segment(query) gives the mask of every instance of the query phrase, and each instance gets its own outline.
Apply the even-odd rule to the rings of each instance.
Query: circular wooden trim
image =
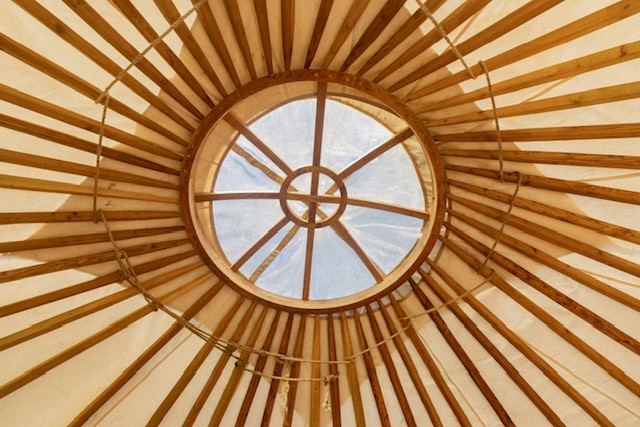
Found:
[[[434,246],[444,221],[445,205],[445,171],[442,159],[438,152],[435,142],[422,122],[410,109],[391,93],[379,85],[353,75],[329,70],[291,70],[264,77],[253,81],[241,87],[226,97],[210,111],[193,134],[183,158],[180,180],[180,204],[187,235],[205,263],[221,278],[243,295],[261,302],[269,306],[287,311],[307,313],[324,313],[348,310],[367,304],[391,292],[403,283],[419,268]],[[193,218],[195,206],[190,181],[192,171],[197,154],[210,131],[241,101],[265,89],[287,83],[321,81],[347,86],[371,96],[387,106],[407,123],[422,145],[429,161],[433,183],[435,200],[433,204],[428,226],[429,234],[418,239],[423,241],[423,248],[417,256],[407,257],[402,263],[409,264],[400,270],[399,265],[384,281],[390,282],[382,287],[380,283],[368,289],[349,296],[328,300],[303,300],[285,297],[271,293],[254,286],[250,289],[234,282],[212,259],[199,237]]]

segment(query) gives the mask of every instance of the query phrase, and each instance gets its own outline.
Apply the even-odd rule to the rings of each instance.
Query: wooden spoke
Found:
[[[225,121],[228,123],[238,131],[264,154],[278,167],[287,175],[289,175],[293,172],[287,164],[278,156],[263,142],[243,123],[232,115],[228,113],[225,117]]]
[[[412,217],[427,221],[429,217],[429,212],[413,208],[393,204],[373,201],[349,197],[347,203],[350,205],[374,209],[381,210],[394,213]]]
[[[274,260],[291,241],[299,231],[300,227],[301,226],[295,225],[292,228],[283,239],[276,247],[271,254],[268,255],[265,259],[249,278],[249,281],[254,284],[259,277],[269,266]]]
[[[284,56],[284,66],[285,70],[290,70],[293,51],[295,20],[295,0],[281,0],[281,13],[282,35],[282,45]]]
[[[234,263],[231,268],[235,271],[239,270],[258,250],[272,238],[290,221],[285,217],[282,219],[269,230]]]
[[[246,66],[251,78],[255,80],[257,77],[256,70],[253,61],[249,44],[244,27],[240,10],[237,0],[224,0],[224,5],[231,23],[232,28]]]
[[[273,56],[271,44],[269,25],[266,0],[254,0],[254,6],[257,18],[261,41],[268,74],[273,74]]]
[[[311,40],[309,45],[305,62],[304,68],[310,68],[312,62],[314,58],[324,32],[334,0],[322,0],[320,4]]]
[[[335,37],[327,55],[323,61],[321,69],[328,69],[331,63],[353,30],[353,29],[365,10],[370,0],[355,0],[352,5],[342,23],[339,32]]]
[[[368,256],[351,235],[344,225],[339,221],[332,223],[332,227],[336,233],[357,255],[378,283],[384,279],[384,274],[381,270]]]

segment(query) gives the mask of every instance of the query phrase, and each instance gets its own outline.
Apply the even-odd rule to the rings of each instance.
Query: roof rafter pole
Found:
[[[260,354],[254,368],[254,372],[246,391],[245,396],[236,421],[235,427],[241,427],[245,425],[258,386],[262,378],[257,372],[263,372],[268,359],[268,356],[264,354]],[[277,309],[275,315],[272,320],[266,337],[262,347],[262,350],[266,352],[272,351],[271,348],[275,334],[279,324],[280,317],[283,312]],[[293,316],[287,313],[287,320]]]
[[[191,31],[183,21],[176,27],[175,31],[196,61],[205,73],[210,81],[216,88],[222,96],[226,96],[227,92],[212,67],[206,55],[202,50]],[[180,14],[178,10],[175,6],[172,0],[154,0],[154,2],[169,24],[178,21]]]
[[[141,53],[136,49],[109,24],[105,19],[83,0],[63,0],[76,14],[97,32],[104,39],[130,61],[132,61]],[[174,84],[169,81],[149,60],[143,58],[136,63],[136,67],[177,101],[188,111],[198,119],[203,119],[203,115]]]
[[[237,0],[224,0],[224,6],[230,21],[233,32],[248,71],[251,78],[255,80],[257,77],[256,71],[251,52],[251,50],[244,27],[241,14]]]
[[[398,330],[391,316],[381,300],[377,300],[380,311],[383,317],[389,333],[393,338],[395,346],[403,361],[416,390],[434,426],[444,426],[422,380],[414,362],[400,335],[398,335]]]
[[[265,403],[261,424],[263,426],[268,427],[270,421],[277,392],[281,381],[277,379],[272,379]],[[278,348],[278,354],[287,354],[290,339],[293,334],[293,322],[295,315],[289,312],[284,329],[281,335],[280,344]],[[284,367],[284,363],[276,359],[272,376],[277,377],[281,376]],[[245,420],[241,422],[244,424]],[[236,423],[239,424],[240,420]]]
[[[333,363],[328,365],[329,373],[333,378],[330,383],[330,398],[332,421],[334,427],[341,427],[340,390],[338,365]],[[327,318],[328,353],[330,361],[337,361],[336,335],[334,325],[334,318],[333,314],[328,314]]]
[[[436,326],[468,373],[474,382],[503,424],[511,426],[515,426],[509,415],[484,379],[476,366],[450,330],[439,312],[433,311],[428,314],[434,322]],[[413,279],[408,279],[409,282],[423,307],[427,310],[432,310],[434,307],[424,293],[419,292],[419,288]]]
[[[566,180],[522,173],[522,181],[521,185],[530,187],[564,193],[574,194],[586,197],[590,197],[630,204],[640,205],[640,192],[625,190],[594,185],[576,181]],[[499,180],[499,171],[448,164],[444,166],[447,171],[460,172],[466,174]],[[504,181],[514,183],[518,181],[517,174],[512,172],[504,172]]]
[[[485,61],[487,68],[495,70],[560,45],[571,41],[634,15],[640,12],[640,4],[633,0],[625,0],[616,3],[584,17],[521,45],[511,49]],[[412,96],[418,97],[425,96],[445,88],[468,80],[469,76],[464,70],[430,84],[414,92]],[[477,75],[482,73],[482,68],[479,64],[471,67],[472,71]]]
[[[561,247],[622,271],[635,276],[640,277],[640,265],[628,260],[596,248],[583,242],[579,241],[552,229],[539,225],[515,215],[511,215],[507,218],[505,214],[500,211],[477,202],[472,202],[457,196],[449,196],[455,201],[473,209],[477,209],[481,213],[497,220],[502,221],[506,220],[508,224],[526,233],[546,241],[557,246]]]
[[[193,75],[189,69],[182,61],[169,47],[164,41],[160,41],[155,45],[155,49],[166,62],[203,102],[210,107],[215,106],[204,89]],[[133,4],[130,0],[110,0],[113,6],[119,10],[148,42],[152,43],[157,40],[160,36]]]
[[[558,64],[553,65],[511,78],[492,85],[492,89],[494,96],[510,93],[526,88],[563,79],[574,77],[584,73],[619,64],[627,61],[636,59],[640,57],[640,41],[628,43]],[[490,97],[489,88],[482,88],[477,90],[449,98],[440,102],[430,103],[415,110],[416,114],[439,110],[478,101]],[[419,98],[412,94],[406,97],[404,101],[410,101]]]
[[[504,118],[572,109],[639,98],[640,94],[640,82],[632,82],[563,95],[497,108],[495,112],[499,118]],[[489,120],[494,117],[494,109],[438,119],[425,120],[424,124],[428,127],[435,127]]]
[[[384,342],[384,338],[377,319],[370,306],[369,304],[365,306],[370,328],[376,341],[377,348],[381,355],[397,398],[406,423],[410,426],[416,427],[417,425],[401,381],[386,343]]]
[[[174,337],[182,330],[182,326],[178,322],[174,322],[154,343],[150,346],[113,382],[107,387],[85,408],[74,419],[69,426],[78,427],[87,422],[90,417],[94,414],[130,380],[134,377],[137,372]],[[211,301],[223,286],[223,282],[218,282],[205,293],[190,307],[182,315],[186,320],[190,320],[194,316]]]
[[[209,423],[210,426],[217,426],[221,425],[223,417],[242,377],[245,373],[246,366],[249,358],[252,354],[247,350],[242,350],[231,375],[220,398]],[[264,321],[269,309],[264,305],[254,325],[252,325],[252,329],[246,343],[247,347],[254,347],[261,332]]]
[[[304,68],[310,68],[312,62],[315,56],[324,32],[334,0],[321,0],[312,35],[307,52]]]
[[[365,352],[362,355],[364,360],[368,378],[371,386],[374,398],[380,419],[381,425],[384,427],[389,427],[391,426],[381,387],[376,371],[375,364],[369,350],[368,352],[369,347],[364,332],[360,317],[357,311],[352,309],[360,350]]]
[[[127,299],[137,296],[139,292],[132,288],[127,288],[64,312],[36,323],[26,328],[6,336],[0,339],[0,351],[30,340],[64,326],[69,323],[112,306]],[[173,272],[169,272],[149,279],[144,281],[144,286],[148,289],[153,289],[179,277]],[[176,269],[180,274],[184,274],[193,270],[192,266]],[[115,279],[109,280],[107,284],[116,283],[121,276],[119,272],[114,272],[113,276],[117,276]],[[212,275],[203,275],[200,279],[204,281]],[[108,275],[107,277],[111,279],[112,275]],[[84,282],[94,285],[91,282]]]
[[[471,427],[471,423],[446,382],[421,339],[418,335],[412,322],[406,319],[402,323],[405,328],[405,332],[413,344],[435,383],[452,410],[458,421],[463,427]],[[395,313],[398,318],[402,319],[407,317],[407,313],[400,303],[396,299],[393,294],[389,294],[388,297],[392,304]]]
[[[294,40],[295,18],[295,0],[281,0],[281,15],[282,37],[284,60],[284,70],[291,70],[291,65]]]
[[[273,56],[270,35],[267,6],[266,4],[266,0],[254,0],[253,2],[257,18],[261,41],[267,70],[268,74],[273,74]]]
[[[36,296],[12,303],[0,307],[0,318],[23,311],[66,298],[117,282],[121,277],[120,272],[114,272],[91,280],[72,285],[53,291],[40,294]],[[171,264],[181,261],[197,254],[196,250],[192,250],[142,264],[133,267],[135,273],[138,275],[159,269]],[[199,261],[188,266],[177,269],[181,274],[206,265]],[[145,286],[148,286],[148,282],[145,282]],[[49,330],[50,325],[45,329]],[[73,319],[69,315],[68,319]],[[0,338],[0,343],[4,340]]]
[[[102,90],[57,64],[43,56],[3,34],[0,34],[0,50],[5,52],[28,65],[32,68],[58,81],[81,94],[94,101],[100,96]],[[167,138],[173,142],[183,146],[187,146],[187,141],[161,125],[158,121],[152,119],[136,111],[120,101],[111,96],[109,100],[109,108],[134,122],[147,128]],[[99,103],[103,104],[106,102],[103,98]]]
[[[640,301],[632,296],[609,285],[599,281],[591,276],[583,272],[560,261],[544,252],[506,234],[501,234],[501,242],[510,247],[515,249],[542,264],[552,268],[564,275],[612,299],[637,311],[640,311]],[[486,234],[493,235],[497,235],[495,230],[465,216],[464,220]],[[461,216],[459,213],[453,212],[453,215]]]
[[[90,141],[42,126],[5,115],[0,114],[0,126],[40,138],[57,144],[93,154],[95,154],[97,146],[95,141]],[[133,154],[127,153],[108,147],[102,146],[101,156],[107,158],[131,165],[138,166],[149,170],[162,172],[174,175],[179,175],[179,170],[159,164]]]
[[[640,355],[640,343],[632,337],[620,330],[613,324],[551,286],[530,272],[514,263],[513,261],[494,251],[490,253],[490,249],[478,241],[469,237],[467,241],[474,249],[486,256],[490,255],[490,259],[502,268],[514,275],[527,284],[589,324],[597,330],[638,355]],[[458,218],[489,236],[492,237],[498,236],[491,227],[484,227],[482,223],[474,220],[465,215],[453,214]]]
[[[401,43],[415,31],[428,19],[425,13],[419,8],[411,17],[407,19],[391,37],[380,47],[376,50],[359,70],[356,74],[361,76],[382,60]],[[434,14],[445,2],[445,0],[428,0],[423,4]]]
[[[132,312],[124,316],[103,329],[32,368],[28,370],[23,374],[5,384],[0,387],[0,398],[5,396],[13,392],[46,374],[49,371],[114,335],[144,317],[153,312],[153,308],[147,303],[143,307]],[[200,286],[201,282],[198,278],[197,280],[165,294],[159,298],[160,302],[164,304],[170,302],[193,289],[193,282]]]
[[[528,211],[584,228],[605,235],[640,245],[640,231],[630,229],[586,216],[557,207],[524,198],[519,196],[514,202],[514,206],[524,209]],[[505,203],[511,203],[512,195],[498,191],[491,190],[461,181],[448,179],[448,184],[452,186],[487,198],[493,200]]]
[[[429,49],[436,43],[442,39],[442,36],[438,29],[434,28],[412,45],[378,74],[373,80],[377,84],[397,71],[403,66],[411,61]],[[442,21],[440,23],[441,27],[446,33],[450,33],[486,6],[492,0],[467,0]]]
[[[239,78],[226,44],[212,10],[209,2],[205,3],[196,12],[210,41],[221,60],[225,69],[235,85],[236,89],[242,85]],[[192,0],[192,4],[196,5],[199,0]]]
[[[28,109],[93,133],[98,134],[101,128],[101,123],[85,116],[32,96],[0,83],[0,99],[15,105]],[[104,136],[134,148],[169,159],[181,161],[182,157],[181,155],[152,142],[116,128],[109,125],[103,125]]]
[[[357,427],[362,427],[366,426],[364,411],[360,389],[360,385],[355,360],[346,366],[347,372],[348,383],[354,411],[355,422]],[[354,354],[349,323],[345,312],[343,310],[340,314],[341,335],[343,347],[343,351],[345,359],[349,358]]]
[[[531,386],[520,374],[516,367],[514,367],[508,359],[482,332],[468,315],[456,304],[452,304],[447,306],[463,324],[465,327],[486,350],[503,369],[517,386],[523,391],[534,405],[542,412],[552,425],[557,426],[563,426],[565,425],[556,414]],[[443,302],[450,302],[453,298],[447,294],[439,284],[427,273],[420,269],[420,273],[425,280],[427,284]],[[443,270],[432,267],[436,265],[428,260],[429,264],[445,281],[448,285],[450,280],[454,280],[449,276],[443,276]],[[462,288],[459,284],[455,289],[458,290]]]
[[[292,425],[293,415],[295,409],[295,405],[298,385],[299,381],[293,381],[289,383],[289,390],[286,397],[287,405],[287,410],[282,424],[287,427]],[[301,358],[304,348],[307,316],[302,314],[293,351],[293,357]],[[298,378],[300,372],[301,362],[291,362],[290,369],[289,378]]]
[[[42,223],[88,222],[93,222],[93,212],[89,211],[57,211],[55,212],[0,212],[0,224],[19,224]],[[109,222],[118,221],[151,220],[157,220],[175,218],[180,218],[180,212],[164,211],[151,211],[133,210],[129,211],[119,210],[117,211],[104,211],[106,218]]]
[[[25,278],[71,269],[112,261],[116,259],[116,253],[112,250],[109,251],[74,257],[62,259],[32,266],[13,269],[0,272],[0,283],[4,283]],[[129,257],[147,254],[153,252],[176,247],[190,243],[188,239],[179,239],[155,243],[138,245],[123,249]]]
[[[122,68],[100,51],[100,50],[84,39],[77,33],[34,0],[13,0],[16,4],[56,34],[114,77],[119,75],[122,71]],[[121,82],[130,89],[148,102],[180,126],[190,132],[195,131],[195,128],[188,122],[175,110],[153,93],[141,83],[130,75],[127,74],[121,78]],[[169,93],[172,98],[174,94]],[[177,98],[177,102],[181,103]]]
[[[314,381],[310,383],[310,404],[309,425],[312,427],[320,427],[320,418],[321,396],[322,383],[319,381]],[[314,322],[312,344],[312,360],[321,360],[320,334],[321,324],[320,316],[316,314],[313,318]],[[311,378],[321,378],[321,371],[322,367],[320,363],[311,363]]]
[[[633,393],[639,395],[638,385],[626,375],[621,369],[604,357],[596,350],[569,330],[560,322],[510,285],[500,276],[495,273],[490,281],[500,290],[521,306],[532,314],[559,336],[590,359]],[[446,238],[442,237],[441,241],[461,259],[475,269],[481,267],[481,262],[465,252],[458,246]],[[576,391],[571,391],[568,395],[588,412],[598,410],[593,406]],[[467,238],[466,234],[452,225],[451,230],[462,239]],[[486,278],[493,270],[485,267],[481,272]]]
[[[321,65],[320,69],[328,69],[337,54],[354,28],[370,1],[371,0],[354,0],[348,12],[340,26],[340,29],[335,37],[331,46]]]
[[[156,425],[160,423],[165,416],[195,375],[201,365],[214,348],[215,343],[206,341],[184,370],[182,374],[160,404],[149,420],[147,425]],[[238,298],[217,325],[213,333],[214,336],[221,336],[234,318],[244,301],[242,298]]]
[[[192,426],[196,420],[199,414],[224,370],[232,354],[235,350],[235,347],[227,347],[226,351],[222,351],[216,364],[188,414],[183,424],[185,426]],[[229,341],[239,343],[246,329],[257,304],[253,301],[246,310],[242,313],[242,317],[233,334]],[[246,300],[240,296],[238,299],[241,303]],[[163,420],[158,417],[156,426]],[[240,313],[239,309],[235,312]],[[228,313],[231,315],[231,311]]]
[[[531,0],[523,6],[456,46],[459,55],[466,55],[483,46],[484,46],[526,23],[559,4],[564,0]],[[459,59],[455,51],[450,50],[438,56],[428,63],[409,74],[390,86],[389,90],[393,92],[443,67]],[[469,76],[476,76],[481,74],[481,73],[465,67]]]

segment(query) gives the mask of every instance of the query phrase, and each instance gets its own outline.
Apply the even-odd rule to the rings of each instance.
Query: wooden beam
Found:
[[[273,56],[270,35],[267,5],[266,4],[266,0],[254,0],[254,6],[257,18],[259,31],[268,74],[273,74]]]
[[[371,0],[354,0],[348,12],[339,28],[340,29],[335,37],[331,46],[320,67],[320,69],[328,69],[337,54],[354,28],[370,1]]]
[[[300,382],[294,381],[289,383],[289,390],[287,396],[287,410],[284,418],[283,425],[289,427],[292,425],[293,415],[295,408],[297,389]],[[304,350],[305,337],[307,316],[302,314],[292,357],[301,358]],[[292,362],[291,365],[290,378],[298,378],[300,373],[300,362]]]
[[[55,212],[0,212],[0,224],[18,224],[41,223],[80,222],[89,222],[94,220],[94,213],[90,211],[59,211]],[[152,220],[159,219],[180,218],[180,212],[162,211],[104,211],[106,219],[111,222],[116,221]]]
[[[277,379],[272,379],[266,400],[262,418],[261,425],[266,427],[269,425],[277,392],[281,381]],[[278,353],[283,355],[288,353],[288,347],[290,338],[292,335],[293,322],[295,315],[289,312],[284,329],[281,334],[280,344],[278,348]],[[273,371],[273,376],[278,377],[282,375],[283,367],[283,363],[276,359]]]
[[[355,360],[354,360],[346,366],[350,394],[352,399],[352,403],[354,411],[355,422],[357,427],[362,427],[366,426],[364,411],[360,389],[360,385]],[[345,359],[349,359],[354,354],[348,320],[344,311],[340,313],[341,325],[341,332],[343,347],[343,351]]]
[[[304,68],[309,69],[314,58],[321,40],[328,20],[332,5],[334,0],[321,0],[312,35],[307,52],[307,55],[305,61]]]
[[[284,59],[284,70],[290,70],[293,50],[295,23],[295,0],[281,0],[281,14],[282,36]]]
[[[118,378],[107,387],[79,414],[74,419],[69,425],[73,427],[79,427],[85,424],[89,419],[96,412],[128,382],[142,367],[180,332],[184,327],[178,322],[174,322],[156,341],[143,352],[140,355]],[[223,282],[219,282],[207,291],[191,306],[183,313],[182,317],[188,321],[190,320],[211,301],[224,285]]]
[[[332,363],[328,365],[330,375],[334,376],[334,379],[330,383],[330,395],[332,423],[334,427],[341,427],[341,408],[339,374],[339,370],[337,364]],[[327,321],[328,351],[330,361],[337,361],[336,335],[334,327],[334,318],[333,314],[327,314]]]
[[[321,392],[322,384],[320,381],[314,381],[310,383],[310,404],[309,425],[312,427],[320,427]],[[321,360],[322,358],[320,344],[320,315],[314,315],[314,327],[312,345],[312,360]],[[311,367],[311,378],[321,378],[321,363],[313,363]]]
[[[224,5],[231,23],[231,27],[233,31],[241,53],[250,76],[254,81],[257,77],[255,66],[252,57],[251,51],[244,27],[241,14],[237,0],[224,0]]]

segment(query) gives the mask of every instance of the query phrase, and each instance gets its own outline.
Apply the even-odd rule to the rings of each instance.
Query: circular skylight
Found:
[[[358,301],[357,295],[373,295],[390,286],[396,286],[415,270],[419,257],[424,258],[433,224],[432,211],[434,192],[430,159],[414,129],[383,105],[356,97],[336,85],[321,81],[311,93],[278,101],[246,120],[245,102],[226,110],[202,139],[202,146],[191,174],[191,216],[195,215],[196,230],[208,256],[222,276],[246,290],[265,299],[279,298],[311,304],[329,301]],[[387,122],[373,117],[391,118]]]

